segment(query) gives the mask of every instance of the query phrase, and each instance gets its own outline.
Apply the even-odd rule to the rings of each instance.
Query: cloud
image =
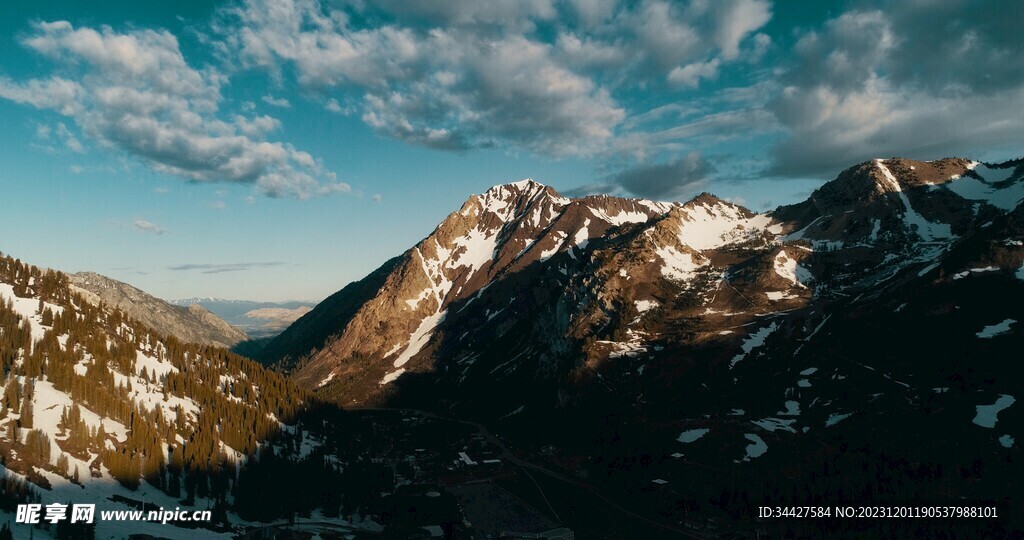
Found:
[[[371,3],[355,0],[340,3],[376,14],[385,14],[401,18],[412,23],[433,27],[443,26],[512,27],[522,30],[532,29],[532,20],[553,20],[557,14],[555,0],[501,0],[486,2],[475,0],[423,0],[416,2],[410,2],[406,0],[377,0]]]
[[[51,153],[57,153],[62,151],[62,148],[75,153],[84,153],[84,147],[78,138],[69,130],[65,124],[58,121],[54,127],[46,124],[37,124],[35,136],[42,143],[45,150]]]
[[[668,75],[668,80],[679,85],[691,87],[697,87],[702,79],[712,79],[717,77],[720,60],[716,58],[705,62],[699,62],[680,67],[673,68]]]
[[[169,232],[164,228],[144,219],[136,219],[132,224],[134,228],[145,232],[154,234],[159,236]]]
[[[167,269],[174,271],[198,271],[205,274],[245,271],[256,268],[264,268],[284,265],[284,262],[274,261],[270,262],[249,262],[214,264],[187,264],[168,266]]]
[[[723,64],[736,59],[747,41],[764,48],[764,39],[749,39],[771,16],[769,3],[763,0],[698,1],[686,4],[657,0],[636,2],[535,0],[518,2],[477,2],[468,0],[419,2],[342,0],[329,5],[312,0],[245,0],[222,9],[213,30],[225,63],[267,70],[279,77],[292,75],[309,92],[322,95],[327,110],[346,113],[357,108],[360,119],[381,134],[416,145],[453,151],[497,147],[555,156],[598,154],[612,149],[629,111],[614,96],[650,79],[693,88],[716,75]],[[341,106],[339,97],[352,106]]]
[[[569,0],[568,3],[571,9],[580,22],[582,27],[590,29],[606,22],[613,14],[616,8],[617,0]]]
[[[333,98],[328,99],[324,105],[324,108],[332,112],[340,114],[343,113],[343,109],[337,100]]]
[[[268,141],[264,136],[280,125],[270,117],[222,119],[219,113],[222,100],[221,87],[227,82],[223,74],[210,67],[199,69],[190,66],[183,56],[176,37],[166,31],[140,30],[119,33],[110,28],[76,28],[66,21],[35,23],[32,34],[21,42],[24,46],[53,61],[58,72],[50,77],[18,81],[0,77],[0,97],[37,108],[51,110],[72,119],[83,133],[108,148],[135,156],[155,170],[199,183],[220,182],[251,184],[269,197],[292,196],[300,198],[348,190],[312,156],[286,143]]]
[[[63,142],[67,148],[76,153],[84,153],[84,148],[82,144],[73,133],[70,132],[64,123],[58,123],[57,135]]]
[[[265,103],[274,107],[285,108],[291,108],[291,103],[285,98],[275,98],[270,95],[264,95],[261,99]]]
[[[714,33],[714,40],[724,59],[735,59],[739,54],[740,44],[742,40],[768,22],[771,17],[771,3],[764,0],[720,0],[711,4],[717,23]]]
[[[677,200],[688,197],[705,185],[717,168],[698,152],[694,151],[681,158],[662,163],[641,163],[606,176],[602,180],[563,191],[566,196],[575,197],[597,194],[607,194],[621,196],[633,196],[656,200]]]
[[[1004,6],[993,4],[978,5],[961,2],[892,2],[877,10],[851,10],[825,22],[820,29],[805,32],[794,47],[795,59],[779,76],[784,86],[769,108],[788,132],[772,152],[773,164],[768,172],[779,175],[829,176],[852,163],[880,156],[903,155],[925,159],[974,153],[974,157],[1011,146],[1024,137],[1024,58],[1018,52],[1024,48],[1024,39],[1013,17],[1008,17]]]
[[[585,23],[579,28],[567,27],[559,38],[564,53],[574,61],[602,67],[607,71],[598,75],[614,77],[622,85],[635,85],[638,77],[646,84],[676,71],[675,79],[686,66],[703,66],[707,70],[738,59],[745,42],[771,19],[770,2],[763,0],[731,0],[680,2],[646,0],[637,2],[572,2],[575,14]],[[757,38],[754,45],[764,47],[763,38]],[[600,19],[603,23],[597,27],[591,23]]]
[[[374,194],[373,196],[372,194],[372,200],[377,203],[383,202],[382,201],[382,195],[378,194]]]
[[[568,197],[582,197],[590,195],[598,195],[602,194],[613,195],[624,195],[620,186],[614,184],[609,182],[595,182],[582,185],[566,190],[561,190],[562,194]]]
[[[84,90],[78,83],[59,77],[52,77],[48,79],[33,79],[20,83],[13,81],[6,77],[0,77],[0,97],[20,103],[31,105],[40,109],[52,109],[66,116],[74,116],[84,113],[80,102]]]
[[[702,105],[694,108],[667,106],[650,111],[648,115],[642,115],[635,118],[635,128],[632,132],[617,139],[612,150],[618,155],[624,155],[641,162],[648,160],[662,151],[678,154],[695,147],[706,147],[728,141],[775,133],[781,128],[773,113],[755,106],[761,98],[747,96],[740,99],[740,103],[729,103],[729,89],[717,93],[713,106]]]
[[[432,3],[429,10],[399,2],[377,4],[374,9],[388,11],[397,23],[358,29],[343,10],[323,10],[318,2],[299,0],[270,3],[252,0],[228,13],[223,32],[224,47],[240,58],[243,66],[281,70],[283,66],[293,66],[299,83],[310,90],[359,92],[362,121],[384,135],[426,147],[453,150],[509,145],[554,155],[592,152],[608,139],[626,114],[603,87],[555,60],[553,46],[520,34],[496,35],[476,24],[518,27],[524,18],[554,16],[554,11],[543,2],[505,3]],[[327,101],[328,110],[342,111],[337,101]]]
[[[698,152],[692,152],[681,159],[660,164],[641,165],[618,173],[609,178],[609,185],[620,187],[627,192],[645,198],[659,200],[668,200],[681,197],[705,183],[711,173],[715,172],[715,167]]]

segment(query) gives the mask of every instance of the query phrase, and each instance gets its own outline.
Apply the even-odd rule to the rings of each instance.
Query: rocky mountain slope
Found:
[[[268,359],[294,369],[296,379],[312,388],[340,385],[347,400],[361,402],[388,395],[394,382],[413,374],[474,386],[520,374],[540,384],[554,382],[555,393],[545,397],[553,404],[566,399],[563,382],[597,374],[603,364],[656,352],[654,348],[702,346],[709,342],[732,358],[766,317],[832,302],[877,288],[913,270],[917,273],[946,261],[953,247],[975,242],[994,220],[1016,208],[1024,193],[1016,162],[992,167],[959,158],[928,162],[895,159],[870,161],[852,168],[813,193],[807,201],[760,215],[705,194],[683,204],[601,197],[565,198],[532,180],[496,187],[469,200],[423,241],[370,276],[329,298],[268,346]],[[1012,255],[998,266],[998,275],[1021,267]]]
[[[891,158],[852,166],[802,202],[760,215],[707,194],[681,204],[602,197],[569,199],[531,180],[497,187],[470,199],[416,246],[324,301],[268,345],[265,360],[291,371],[296,381],[342,403],[414,407],[494,422],[542,445],[555,444],[566,458],[617,491],[645,497],[655,479],[662,490],[650,501],[670,515],[699,500],[735,519],[748,519],[754,500],[947,500],[950,493],[973,500],[999,500],[1006,508],[1024,509],[999,480],[1022,473],[1017,453],[1024,430],[1017,382],[1024,372],[1016,360],[1024,342],[1024,160],[989,165],[957,158],[928,162]],[[780,470],[793,485],[776,482]]]
[[[82,293],[83,297],[94,303],[102,302],[117,309],[148,326],[186,342],[230,348],[248,339],[248,335],[196,303],[186,306],[173,305],[125,283],[91,272],[80,272],[69,276],[71,285]]]

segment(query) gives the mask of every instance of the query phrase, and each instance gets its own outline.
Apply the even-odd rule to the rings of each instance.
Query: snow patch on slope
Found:
[[[589,242],[589,232],[588,227],[591,221],[588,217],[584,222],[582,227],[578,230],[573,239],[573,243],[582,250],[585,249]]]
[[[689,281],[704,264],[694,262],[693,256],[689,253],[681,252],[673,247],[668,246],[657,249],[656,253],[663,261],[662,274],[669,278],[680,281]]]
[[[41,316],[36,312],[40,301],[36,298],[22,298],[18,297],[14,294],[12,285],[4,283],[0,283],[0,302],[11,301],[14,310],[20,316],[28,321],[31,327],[31,335],[33,342],[41,340],[45,334],[46,328],[42,324]],[[50,308],[55,314],[63,311],[62,307],[47,303],[44,303],[44,308]]]
[[[904,208],[904,221],[908,228],[915,231],[924,241],[935,241],[941,239],[948,239],[953,237],[949,224],[930,222],[914,209],[898,181],[881,159],[876,159],[875,163],[885,178],[887,187],[899,197]]]
[[[792,283],[794,287],[806,288],[806,284],[813,278],[810,272],[798,264],[797,260],[788,256],[786,252],[782,250],[775,256],[773,267],[776,274]]]
[[[685,431],[676,439],[682,443],[689,444],[698,440],[708,433],[711,430],[707,428],[698,428]]]
[[[406,372],[405,368],[400,368],[392,372],[387,373],[378,384],[385,385],[390,383],[396,380]]]
[[[986,326],[980,331],[976,333],[976,337],[984,339],[989,339],[1006,333],[1010,331],[1010,327],[1018,321],[1011,319],[1006,319],[998,324]]]
[[[477,228],[470,231],[464,236],[455,239],[454,243],[456,247],[455,251],[458,255],[448,260],[447,267],[452,269],[462,267],[470,267],[470,274],[474,274],[488,262],[492,260],[497,244],[497,232],[484,230]]]
[[[744,342],[741,347],[742,351],[733,358],[730,362],[730,369],[734,368],[736,364],[743,360],[751,351],[763,345],[768,336],[778,328],[778,324],[774,322],[750,335]]]
[[[771,217],[761,214],[749,218],[745,217],[739,208],[731,205],[721,204],[710,206],[706,204],[697,204],[684,208],[682,221],[678,235],[681,242],[697,250],[715,249],[730,244],[746,241],[756,233],[765,229],[771,221]]]
[[[849,417],[852,416],[852,413],[832,413],[826,421],[825,424],[826,427],[830,427],[835,425]]]
[[[594,216],[614,226],[619,226],[632,223],[646,223],[650,218],[647,214],[637,211],[631,211],[623,210],[614,215],[607,214],[604,209],[591,207],[590,210]]]
[[[761,456],[767,452],[768,448],[767,444],[763,440],[762,438],[755,434],[744,434],[745,438],[751,443],[745,448],[746,455],[742,461],[747,461]]]
[[[638,300],[634,303],[638,313],[642,314],[649,310],[654,308],[658,306],[658,302],[650,300]]]
[[[975,163],[974,172],[985,180],[980,180],[972,176],[962,176],[958,175],[951,177],[951,181],[943,185],[948,189],[959,196],[969,200],[983,201],[1002,210],[1007,211],[1015,209],[1024,198],[1024,181],[1017,181],[1000,188],[993,185],[1007,180],[1015,173],[1015,167],[1010,167],[998,169]]]
[[[974,424],[991,429],[995,427],[999,413],[1013,404],[1016,400],[1013,396],[1006,394],[1001,394],[997,400],[991,405],[980,405],[976,406],[976,415],[973,421]]]
[[[408,345],[399,357],[395,359],[393,365],[397,368],[402,366],[423,349],[423,348],[429,341],[433,334],[434,329],[444,320],[447,313],[446,311],[440,311],[424,318],[418,327],[410,336]]]

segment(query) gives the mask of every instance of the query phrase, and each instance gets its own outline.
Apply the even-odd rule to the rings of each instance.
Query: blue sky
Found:
[[[498,183],[532,177],[567,194],[604,193],[681,201],[706,190],[759,211],[799,200],[843,169],[871,157],[901,155],[925,160],[956,154],[989,161],[1018,157],[1024,134],[1024,38],[1018,29],[1024,20],[1020,3],[951,1],[774,3],[768,0],[665,0],[381,1],[241,0],[222,2],[8,2],[0,19],[0,176],[2,251],[63,271],[95,270],[163,297],[210,296],[264,300],[321,299],[414,244],[468,197]]]

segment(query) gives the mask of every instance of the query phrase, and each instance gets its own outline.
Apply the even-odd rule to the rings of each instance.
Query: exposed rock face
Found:
[[[482,416],[501,417],[524,406],[538,412],[592,403],[646,411],[678,409],[683,389],[696,395],[723,383],[731,393],[755,358],[769,353],[777,361],[813,352],[835,356],[823,325],[861,315],[851,326],[868,325],[862,302],[871,297],[871,309],[891,310],[914,301],[909,292],[961,286],[965,281],[948,279],[963,272],[1005,282],[1006,290],[1021,290],[1024,255],[1019,230],[1024,168],[1017,162],[989,166],[960,158],[923,162],[895,158],[867,162],[848,169],[802,202],[762,215],[705,194],[683,204],[604,197],[566,198],[532,180],[497,187],[470,199],[415,247],[323,302],[268,346],[269,359],[291,370],[299,382],[348,404],[397,400],[422,404],[444,399],[447,407],[463,407]]]
[[[219,346],[229,348],[247,339],[247,335],[199,305],[177,306],[161,300],[125,283],[91,272],[81,272],[70,276],[71,285],[94,303],[102,302],[119,309],[131,317],[158,331],[175,337],[185,342]]]
[[[674,204],[605,197],[589,197],[575,200],[559,196],[554,190],[531,180],[496,187],[481,195],[470,198],[459,211],[448,216],[429,236],[388,266],[394,266],[382,283],[343,325],[335,327],[337,334],[312,350],[287,351],[277,359],[286,361],[305,356],[307,360],[298,372],[300,379],[312,384],[329,376],[364,377],[376,371],[378,381],[404,373],[408,362],[421,354],[453,306],[466,307],[491,283],[524,272],[534,272],[553,258],[572,257],[584,252],[590,239],[602,237],[612,228],[633,223],[643,223],[666,213]],[[386,358],[393,367],[386,373],[380,372],[380,365],[368,366],[359,359]],[[295,324],[300,327],[334,302],[330,299]],[[331,359],[353,359],[340,366]]]

